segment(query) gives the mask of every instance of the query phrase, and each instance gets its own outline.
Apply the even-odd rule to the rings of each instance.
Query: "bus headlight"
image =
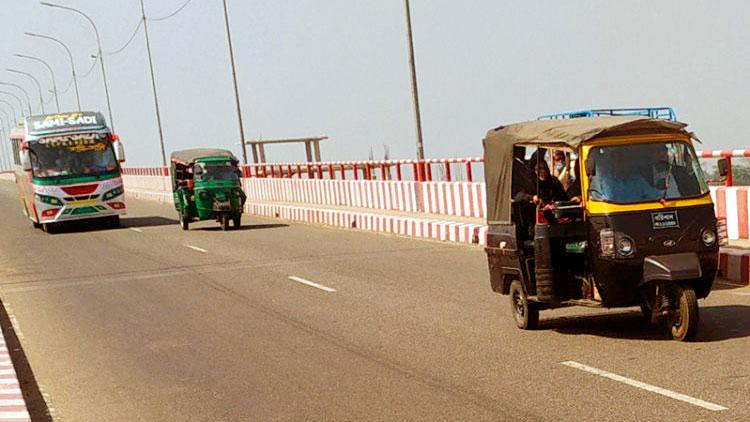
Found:
[[[45,195],[35,194],[35,198],[39,201],[48,205],[61,206],[63,205],[63,202],[59,199],[55,197]]]
[[[709,229],[704,229],[701,234],[701,239],[705,246],[710,246],[714,245],[717,239],[717,237],[713,230]]]
[[[117,187],[107,192],[103,195],[103,201],[107,201],[123,194],[124,192],[122,185]]]

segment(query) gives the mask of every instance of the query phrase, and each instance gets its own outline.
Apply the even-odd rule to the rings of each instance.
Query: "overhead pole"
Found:
[[[227,1],[223,0],[223,7],[225,22],[228,43],[230,60],[233,80],[234,88],[240,135],[240,141],[242,146],[243,164],[248,165],[247,150],[245,139],[244,128],[241,109],[236,70],[231,34],[228,15],[227,5]]]
[[[33,114],[31,107],[30,97],[29,97],[28,93],[23,87],[19,85],[14,83],[4,82],[0,82],[0,85],[12,86],[20,90],[24,95],[26,97],[29,116]],[[21,109],[23,113],[23,103]]]
[[[23,111],[23,104],[21,100],[18,96],[13,93],[6,91],[4,91],[0,90],[0,94],[5,94],[13,97],[19,102],[20,106],[20,112],[21,110],[20,116],[22,120],[24,116]],[[14,117],[15,117],[17,113],[16,114],[15,108],[12,104],[4,100],[0,100],[0,102],[2,102],[9,105],[14,113]],[[16,120],[16,124],[17,126],[17,122]]]
[[[6,71],[13,73],[24,75],[30,78],[36,85],[38,89],[40,103],[41,113],[45,114],[43,95],[43,91],[39,82],[37,78],[30,73],[13,69],[6,68]]]
[[[165,169],[167,166],[164,138],[157,92],[154,68],[153,63],[151,49],[146,16],[145,12],[144,1],[140,0],[140,4],[142,13],[142,20],[144,29],[147,52],[148,57],[151,80],[153,94],[156,114],[156,117],[159,135],[162,160],[162,165]]]
[[[47,68],[50,73],[51,78],[53,87],[53,91],[56,105],[57,113],[60,113],[60,108],[57,88],[55,75],[53,70],[51,66],[47,62],[42,59],[37,57],[20,54],[15,54],[16,57],[23,58],[36,61],[41,63]]]
[[[409,52],[409,58],[411,74],[411,83],[412,89],[414,110],[416,123],[417,139],[417,157],[420,161],[424,159],[423,135],[422,129],[417,79],[416,73],[415,58],[413,43],[412,24],[411,19],[410,4],[409,0],[405,0],[406,15]]]
[[[63,47],[67,53],[70,61],[71,66],[72,76],[76,98],[78,110],[80,113],[81,109],[81,105],[78,85],[76,72],[75,67],[75,63],[71,52],[67,45],[58,39],[49,36],[28,32],[26,32],[25,35],[35,37],[46,39],[53,41],[57,43]]]
[[[92,18],[80,10],[71,7],[45,2],[40,2],[41,5],[54,8],[58,8],[76,13],[82,16],[90,23],[94,30],[96,38],[98,50],[98,57],[101,67],[102,75],[109,118],[110,127],[114,132],[114,123],[112,113],[109,91],[105,68],[100,35],[97,27]]]

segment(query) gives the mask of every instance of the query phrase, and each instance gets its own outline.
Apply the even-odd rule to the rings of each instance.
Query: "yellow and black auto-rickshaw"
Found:
[[[693,134],[685,130],[686,124],[654,115],[659,109],[636,109],[623,115],[617,110],[590,110],[586,112],[550,116],[546,119],[501,126],[488,132],[484,140],[488,219],[487,251],[492,291],[509,296],[514,320],[519,328],[532,329],[537,326],[540,310],[575,305],[609,308],[639,306],[650,321],[666,320],[674,340],[689,340],[697,334],[699,313],[697,299],[709,296],[717,270],[719,245],[722,241],[709,190],[692,145]],[[572,195],[546,195],[540,190],[544,179],[555,177],[545,173],[547,150],[560,150],[577,159],[572,167],[579,184]],[[525,159],[530,147],[537,149],[533,163]]]

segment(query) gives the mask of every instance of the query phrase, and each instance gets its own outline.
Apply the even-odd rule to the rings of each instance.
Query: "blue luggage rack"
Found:
[[[653,107],[651,108],[624,108],[602,109],[591,109],[562,113],[552,114],[539,116],[537,120],[561,119],[565,119],[587,117],[610,116],[642,116],[657,119],[662,119],[676,121],[676,115],[673,108],[669,107]]]

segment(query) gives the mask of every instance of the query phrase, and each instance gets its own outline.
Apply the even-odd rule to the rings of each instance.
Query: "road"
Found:
[[[506,297],[491,293],[482,249],[247,217],[241,231],[220,232],[213,222],[194,224],[189,232],[180,231],[170,205],[131,200],[121,230],[80,227],[50,235],[36,229],[21,215],[14,185],[0,181],[0,297],[13,323],[26,361],[54,419],[71,421],[308,420],[750,420],[750,289],[723,285],[701,304],[701,330],[695,343],[670,341],[666,331],[643,321],[637,309],[607,311],[573,308],[542,313],[542,329],[522,332],[512,325]],[[683,401],[657,393],[637,381],[690,397]],[[572,367],[580,364],[626,378],[614,379]],[[699,399],[726,409],[715,411],[700,406]]]

